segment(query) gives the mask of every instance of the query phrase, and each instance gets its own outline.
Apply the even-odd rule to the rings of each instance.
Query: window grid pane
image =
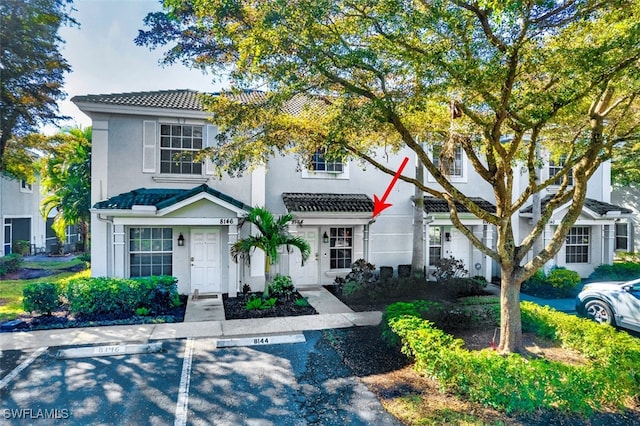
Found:
[[[448,171],[449,176],[458,177],[463,177],[463,160],[462,147],[457,146],[455,150],[453,158]],[[432,148],[432,161],[435,167],[440,169],[440,158],[442,150],[442,146],[434,145]]]
[[[140,277],[158,275],[172,275],[172,247],[173,233],[171,228],[130,228],[129,232],[130,264],[130,277]]]
[[[202,175],[202,167],[201,162],[194,162],[194,156],[202,147],[202,138],[203,132],[201,126],[172,125],[164,124],[161,127],[161,137],[160,142],[161,148],[160,159],[160,169],[161,173]]]
[[[549,177],[551,178],[556,175],[561,171],[565,164],[565,158],[561,158],[557,161],[550,159],[549,162]],[[563,177],[559,177],[554,181],[554,185],[558,185],[558,186],[562,184]],[[568,185],[573,185],[573,175],[572,171],[569,175],[569,180]]]
[[[347,269],[351,267],[353,254],[353,229],[350,227],[337,227],[333,228],[330,228],[330,269]]]
[[[589,263],[589,254],[590,228],[587,226],[575,226],[577,227],[572,227],[566,239],[566,263]]]
[[[615,250],[628,251],[628,223],[615,224]]]
[[[429,265],[434,265],[438,260],[442,258],[442,245],[441,241],[442,229],[438,226],[433,227],[429,227]]]
[[[344,164],[340,161],[329,161],[325,159],[323,151],[317,150],[311,157],[310,166],[312,171],[319,172],[325,172],[344,173]]]

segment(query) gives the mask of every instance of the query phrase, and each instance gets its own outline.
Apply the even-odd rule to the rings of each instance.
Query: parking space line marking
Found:
[[[193,338],[188,338],[186,342],[183,365],[180,382],[177,402],[174,426],[182,426],[186,425],[187,419],[189,390],[191,370],[194,341]]]
[[[11,380],[12,380],[25,369],[33,362],[43,353],[47,351],[48,347],[41,347],[35,351],[24,361],[8,374],[0,381],[0,390],[6,387]]]

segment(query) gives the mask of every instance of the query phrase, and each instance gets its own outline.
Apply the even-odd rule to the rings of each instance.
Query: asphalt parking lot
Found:
[[[336,352],[321,339],[321,331],[304,332],[305,342],[216,348],[216,340],[211,338],[170,340],[162,341],[162,351],[124,355],[91,356],[67,359],[58,358],[60,348],[43,348],[26,351],[3,351],[0,376],[0,416],[2,424],[123,425],[399,425],[397,421],[385,411],[375,397],[343,364]]]

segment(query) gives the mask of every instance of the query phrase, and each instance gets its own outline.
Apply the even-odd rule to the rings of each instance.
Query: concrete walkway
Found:
[[[197,338],[209,337],[216,338],[266,336],[301,332],[307,330],[316,330],[375,325],[380,323],[382,315],[380,311],[364,312],[354,312],[322,287],[300,290],[319,315],[235,320],[224,320],[224,309],[221,303],[206,298],[188,302],[185,314],[185,322],[165,324],[146,324],[45,330],[25,332],[0,333],[0,350],[25,349],[33,349],[43,347],[94,344],[145,343],[162,339]],[[219,319],[208,319],[216,315]],[[219,317],[222,309],[222,318]]]

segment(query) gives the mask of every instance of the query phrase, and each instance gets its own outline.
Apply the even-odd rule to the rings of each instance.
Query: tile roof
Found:
[[[186,89],[179,89],[177,90],[169,90],[146,92],[140,92],[76,96],[72,98],[72,102],[79,102],[116,105],[124,106],[141,107],[174,109],[200,111],[205,111],[199,98],[207,93]],[[245,91],[236,96],[243,103],[255,102],[264,96],[264,93],[259,91]],[[215,96],[221,94],[217,92],[208,94]]]
[[[446,201],[435,197],[425,196],[424,199],[424,209],[427,214],[432,213],[449,213],[450,209]],[[479,197],[468,197],[473,201],[482,209],[490,213],[496,213],[496,206],[490,202]],[[470,211],[464,206],[456,202],[457,211],[460,213],[467,213]]]
[[[633,211],[630,209],[612,204],[588,198],[586,198],[584,202],[584,207],[600,215],[605,215],[609,212],[615,211],[619,211],[623,214],[631,214]],[[546,195],[541,201],[541,208],[544,208],[551,199],[552,195]],[[521,210],[521,213],[532,213],[533,207],[530,205]]]
[[[285,206],[289,212],[354,212],[371,213],[373,210],[373,200],[364,194],[344,194],[322,193],[283,193],[282,196]]]
[[[157,188],[141,188],[125,193],[120,194],[95,204],[93,208],[100,209],[113,209],[130,210],[134,205],[149,206],[154,206],[158,209],[165,208],[203,192],[207,193],[221,200],[248,211],[251,207],[241,202],[204,184],[189,190],[181,189]]]
[[[177,90],[168,90],[145,92],[140,92],[76,96],[72,98],[72,102],[77,103],[89,103],[136,107],[157,108],[200,111],[205,111],[200,99],[204,95],[218,96],[226,92],[218,92],[208,93],[185,89],[179,89]],[[311,99],[303,95],[295,95],[286,105],[286,110],[293,115],[298,114],[304,110],[307,105],[310,105]],[[254,103],[265,99],[265,92],[254,90],[246,90],[237,94],[233,94],[233,97],[245,104]],[[321,102],[316,102],[316,105],[323,106]]]

